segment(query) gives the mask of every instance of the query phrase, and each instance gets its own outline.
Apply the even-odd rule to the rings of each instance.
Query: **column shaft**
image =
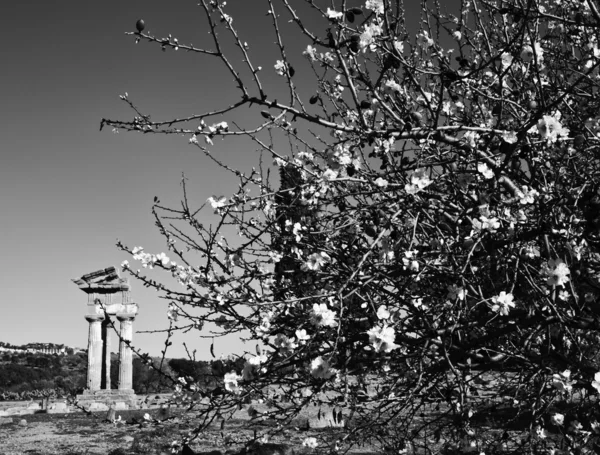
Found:
[[[109,390],[111,389],[111,374],[110,337],[111,327],[109,318],[102,323],[103,350],[103,366],[102,371],[103,375],[102,380],[102,388]]]
[[[119,390],[132,390],[132,351],[128,342],[131,342],[133,332],[132,327],[134,315],[119,315],[116,315],[120,322],[120,338],[119,361]]]
[[[102,350],[103,346],[102,339],[102,329],[101,324],[104,316],[100,314],[95,315],[87,315],[86,319],[89,323],[88,348],[88,360],[87,383],[88,390],[93,391],[100,389],[101,381],[102,359]]]

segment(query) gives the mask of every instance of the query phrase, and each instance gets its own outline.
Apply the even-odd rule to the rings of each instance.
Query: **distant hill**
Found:
[[[77,352],[83,352],[84,350],[60,344],[48,343],[29,343],[25,345],[13,345],[9,343],[0,342],[0,354],[5,353],[31,353],[48,354],[67,355],[71,355]]]
[[[87,352],[81,349],[49,343],[32,343],[22,346],[15,346],[0,341],[0,400],[21,400],[46,396],[71,396],[81,393],[86,386],[87,364]],[[203,389],[213,389],[222,379],[224,374],[234,369],[240,371],[244,362],[239,359],[217,360],[212,362],[194,361],[187,359],[166,359],[161,363],[161,358],[150,358],[150,365],[143,362],[140,358],[134,357],[133,364],[133,387],[137,394],[168,392],[173,390],[174,382],[180,377],[190,378]],[[111,357],[111,380],[113,389],[118,388],[118,355],[113,353]]]

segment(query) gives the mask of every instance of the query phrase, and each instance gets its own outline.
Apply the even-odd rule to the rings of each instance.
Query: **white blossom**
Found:
[[[591,384],[600,394],[600,372],[598,372],[594,374],[594,379]]]
[[[405,184],[405,191],[410,194],[415,194],[419,192],[425,188],[432,183],[432,180],[430,179],[426,169],[422,168],[414,171],[410,178],[410,183]]]
[[[365,7],[365,8],[370,9],[379,14],[383,14],[384,12],[384,4],[383,0],[366,0]]]
[[[318,304],[314,303],[311,315],[311,319],[313,323],[317,326],[321,326],[332,327],[336,326],[335,313],[327,307],[326,303]]]
[[[307,261],[302,265],[301,269],[304,271],[318,271],[325,264],[330,261],[330,257],[327,253],[323,252],[314,253],[309,256]]]
[[[569,129],[562,126],[559,121],[561,116],[559,111],[553,116],[545,115],[539,120],[537,124],[528,131],[533,132],[538,132],[542,138],[546,140],[549,144],[555,143],[559,137],[567,137],[569,134]]]
[[[507,69],[511,65],[513,61],[513,56],[509,53],[505,52],[501,54],[501,62],[503,69]]]
[[[398,54],[402,55],[404,51],[404,43],[400,42],[402,41],[394,40],[393,45]]]
[[[565,416],[563,414],[559,413],[555,413],[551,418],[552,423],[555,425],[560,426],[564,424],[564,420]]]
[[[567,265],[560,259],[550,259],[542,268],[542,273],[548,275],[547,284],[553,286],[564,286],[564,284],[570,281],[569,275],[570,271]]]
[[[486,230],[493,231],[497,230],[500,227],[500,223],[498,219],[494,217],[489,218],[483,215],[481,215],[479,219],[473,219],[472,224],[474,229],[480,231]]]
[[[378,308],[377,315],[378,319],[386,319],[390,318],[390,313],[387,307],[388,306],[383,305]]]
[[[218,197],[213,195],[214,196],[209,197],[207,200],[213,209],[215,214],[219,213],[219,209],[225,206],[227,202],[227,197],[223,196]]]
[[[539,192],[534,189],[530,189],[526,186],[522,186],[522,190],[518,195],[520,200],[520,204],[526,205],[528,204],[532,204],[535,202],[535,198],[539,196]]]
[[[433,39],[430,38],[427,31],[422,31],[421,33],[417,35],[417,43],[421,46],[426,48],[431,47],[434,43]]]
[[[386,188],[388,185],[388,181],[380,177],[376,179],[374,183],[378,186],[382,188]]]
[[[274,66],[276,73],[280,76],[284,76],[286,73],[287,68],[285,62],[281,60],[277,60],[276,64]]]
[[[494,296],[492,299],[493,304],[491,308],[494,312],[498,313],[501,315],[508,315],[510,309],[515,307],[514,298],[512,294],[502,291],[498,296]]]
[[[238,381],[242,380],[242,376],[234,372],[224,374],[224,385],[226,390],[233,393],[237,395],[241,394],[241,388],[238,383]]]
[[[306,342],[310,340],[310,336],[307,333],[305,329],[299,329],[295,331],[295,334],[298,344],[302,345],[306,344]]]
[[[311,371],[311,375],[316,378],[321,379],[328,379],[335,375],[336,371],[332,369],[328,361],[319,356],[312,361],[310,369]]]
[[[393,328],[385,325],[384,326],[371,328],[367,333],[369,336],[369,341],[373,346],[376,352],[383,352],[388,353],[399,346],[394,343],[395,337],[395,332]]]
[[[371,47],[371,52],[375,49],[371,46],[373,46],[376,37],[381,35],[383,31],[382,27],[378,24],[374,23],[365,26],[363,33],[360,36],[360,47],[365,51],[367,47]]]
[[[343,17],[343,12],[338,12],[329,8],[327,8],[326,16],[330,19],[333,20],[337,20]]]
[[[312,45],[308,45],[306,49],[302,54],[306,56],[312,61],[316,60],[317,56],[317,51]]]
[[[398,93],[402,91],[402,89],[400,85],[396,82],[395,81],[390,79],[385,82],[384,87],[384,91],[387,93]]]
[[[560,373],[553,375],[553,381],[552,383],[553,387],[562,392],[571,392],[573,387],[572,386],[572,381],[570,380],[571,372],[572,371],[568,370],[568,369]]]
[[[477,169],[480,174],[482,174],[485,179],[490,179],[494,177],[494,173],[492,169],[490,169],[488,165],[485,163],[478,163],[477,165]]]

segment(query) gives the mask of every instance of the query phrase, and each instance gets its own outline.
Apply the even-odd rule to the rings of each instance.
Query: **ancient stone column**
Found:
[[[110,335],[111,326],[110,325],[110,319],[106,319],[102,325],[103,352],[102,383],[102,388],[109,390],[111,389],[111,374]]]
[[[102,359],[103,344],[102,341],[102,322],[104,318],[104,314],[92,314],[84,316],[89,323],[88,348],[88,360],[87,383],[87,389],[91,391],[99,390],[101,383]]]
[[[133,390],[132,383],[132,351],[129,345],[132,339],[133,330],[132,329],[132,324],[136,314],[121,313],[117,314],[117,318],[120,322],[120,338],[119,361],[119,390]]]

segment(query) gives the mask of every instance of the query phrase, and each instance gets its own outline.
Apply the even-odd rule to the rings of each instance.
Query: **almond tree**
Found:
[[[197,210],[184,189],[182,209],[153,205],[157,225],[167,242],[169,253],[154,254],[120,245],[146,268],[162,269],[180,283],[170,287],[125,262],[125,270],[165,294],[172,329],[199,330],[199,337],[240,333],[257,351],[243,353],[245,366],[222,373],[222,387],[205,391],[183,379],[175,391],[179,400],[198,409],[197,431],[244,406],[253,417],[276,420],[275,432],[287,428],[300,412],[315,404],[348,424],[317,443],[341,449],[365,441],[395,449],[447,446],[469,451],[530,451],[557,446],[582,454],[596,443],[598,428],[594,406],[600,385],[597,355],[600,284],[599,46],[600,14],[594,0],[464,0],[454,9],[423,0],[417,18],[401,0],[334,1],[266,0],[278,57],[261,72],[249,38],[239,34],[233,12],[221,0],[200,1],[214,43],[205,50],[146,33],[142,22],[131,36],[166,50],[185,50],[226,65],[240,100],[217,111],[156,121],[123,96],[135,113],[133,121],[102,120],[102,126],[154,134],[180,134],[240,181],[230,197],[209,197],[206,212]],[[282,180],[269,178],[269,165],[243,173],[211,154],[212,139],[242,136],[274,161]],[[296,76],[299,56],[290,54],[281,24],[292,20],[305,43],[304,62],[314,76],[312,94]],[[254,125],[226,122],[227,116],[249,107],[256,112]],[[286,93],[271,91],[261,76],[270,70],[286,82]],[[500,433],[475,425],[499,411],[509,420],[496,422]],[[211,209],[217,216],[216,224],[206,225]],[[238,47],[225,53],[226,38]]]

